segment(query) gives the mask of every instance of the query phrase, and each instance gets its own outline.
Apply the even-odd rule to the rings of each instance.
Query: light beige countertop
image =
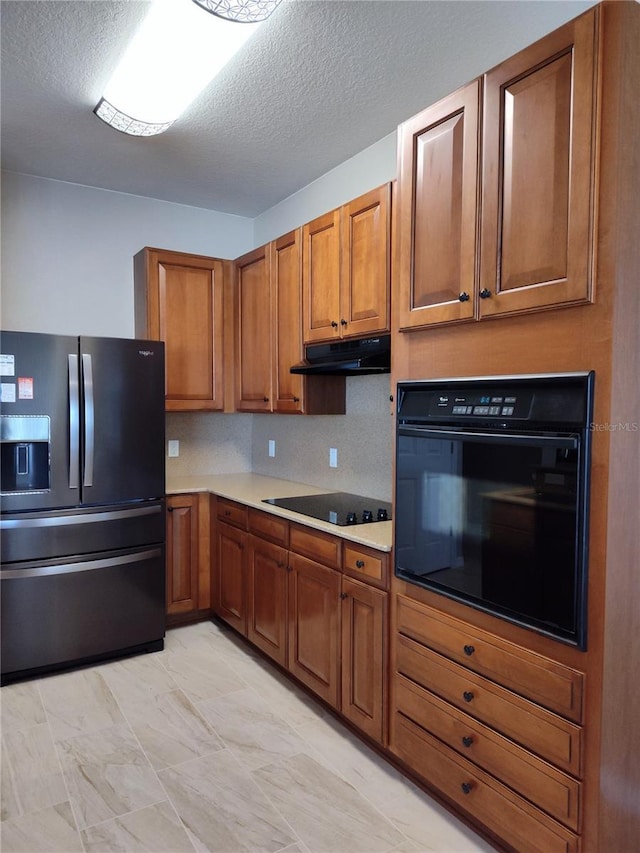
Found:
[[[392,545],[392,521],[376,522],[351,526],[338,526],[272,505],[263,503],[263,499],[271,498],[329,493],[333,490],[252,473],[239,473],[237,474],[203,475],[194,475],[175,477],[167,477],[166,488],[167,495],[199,492],[208,492],[308,526],[357,543],[383,551],[390,552]]]

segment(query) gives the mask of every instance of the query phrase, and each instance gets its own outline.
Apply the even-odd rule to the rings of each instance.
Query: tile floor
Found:
[[[2,687],[2,853],[75,853],[215,851],[219,853],[410,853],[414,851],[492,851],[491,847],[396,772],[319,706],[225,628],[207,622],[168,631],[164,651]]]

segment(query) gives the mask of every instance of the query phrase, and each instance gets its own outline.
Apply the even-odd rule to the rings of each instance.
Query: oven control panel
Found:
[[[528,418],[531,409],[532,393],[523,391],[515,395],[512,391],[485,393],[474,391],[456,391],[452,392],[441,392],[433,395],[428,408],[428,416],[439,418],[443,416],[488,417]]]

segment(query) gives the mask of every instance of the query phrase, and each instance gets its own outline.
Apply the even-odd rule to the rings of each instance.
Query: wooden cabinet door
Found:
[[[301,250],[302,234],[301,229],[297,229],[270,243],[271,261],[271,290],[273,302],[274,350],[273,381],[273,411],[287,413],[299,413],[303,411],[303,376],[290,373],[290,367],[300,362],[303,357],[302,330],[302,254]]]
[[[335,571],[291,552],[289,558],[290,568],[288,586],[288,624],[289,638],[288,669],[300,680],[337,709],[339,700],[340,645],[339,640],[340,612],[339,603],[341,575]]]
[[[398,216],[397,220],[399,328],[406,329],[473,319],[475,314],[477,255],[476,247],[478,187],[479,81],[474,81],[399,126]]]
[[[167,499],[167,562],[166,585],[166,609],[169,616],[198,611],[198,496],[192,494],[170,495]]]
[[[340,338],[341,333],[340,318],[340,210],[337,209],[317,218],[303,227],[303,316],[304,342],[309,343]]]
[[[340,324],[342,337],[360,336],[390,330],[390,184],[386,184],[343,206],[341,210],[341,274],[340,291],[341,295]]]
[[[268,247],[264,246],[236,260],[236,360],[236,397],[235,406],[237,411],[267,412],[272,410],[271,366],[272,362],[271,333],[272,321],[270,288],[270,260]]]
[[[286,667],[286,619],[287,575],[288,553],[286,549],[252,535],[249,538],[248,561],[248,579],[247,636],[250,641],[280,664]]]
[[[167,411],[222,410],[224,406],[223,357],[223,261],[195,255],[183,254],[147,248],[138,253],[134,259],[135,299],[135,329],[138,337],[164,341],[166,364],[166,399],[165,406]]]
[[[387,594],[360,582],[342,577],[342,687],[341,710],[343,715],[369,735],[382,744],[384,738],[384,686],[386,675],[386,622]]]
[[[217,594],[216,613],[242,634],[246,636],[246,604],[247,600],[246,589],[246,547],[247,535],[245,531],[225,524],[218,524],[216,536],[217,545],[216,551]]]
[[[593,291],[591,282],[593,193],[594,54],[596,31],[596,10],[589,11],[485,74],[484,91],[481,293],[480,317],[588,301]]]

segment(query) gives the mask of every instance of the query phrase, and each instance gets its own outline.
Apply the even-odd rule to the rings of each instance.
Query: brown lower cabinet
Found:
[[[169,495],[166,501],[167,517],[166,540],[167,566],[166,573],[166,602],[167,624],[171,625],[193,620],[209,612],[211,605],[210,589],[209,512],[209,493]]]
[[[273,516],[224,499],[216,500],[214,612],[355,725],[382,744],[386,739],[385,695],[388,555]]]

